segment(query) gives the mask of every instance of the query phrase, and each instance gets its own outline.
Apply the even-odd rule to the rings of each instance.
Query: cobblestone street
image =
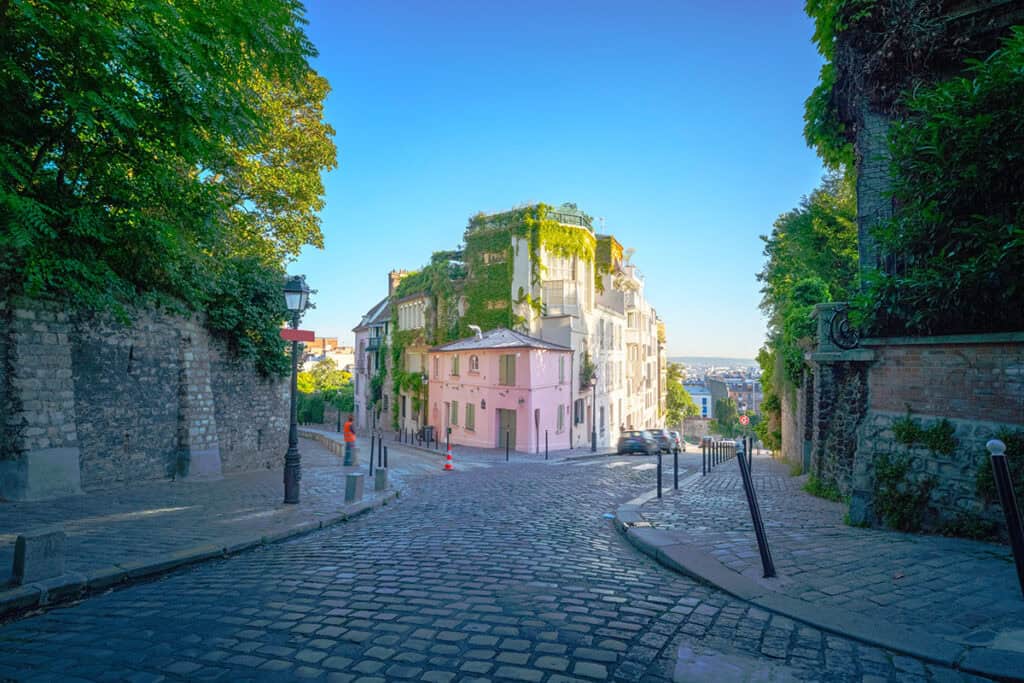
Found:
[[[976,679],[827,634],[771,614],[663,568],[627,544],[604,515],[654,485],[654,473],[646,458],[615,457],[559,463],[480,468],[444,476],[410,477],[399,503],[313,534],[194,567],[0,627],[0,677],[35,681],[192,679],[196,680],[319,679],[342,681],[417,680],[430,681],[479,680],[559,681],[580,680],[672,681],[679,653],[701,674],[682,672],[676,680],[730,680],[698,668],[724,652],[743,666],[776,667],[776,680],[845,681],[964,681]]]

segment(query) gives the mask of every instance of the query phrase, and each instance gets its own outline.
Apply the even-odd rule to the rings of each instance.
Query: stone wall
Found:
[[[852,521],[877,521],[871,507],[874,494],[876,460],[882,456],[910,460],[909,480],[914,483],[930,482],[934,486],[922,521],[925,529],[939,529],[972,518],[1004,527],[1000,509],[982,500],[977,493],[977,471],[988,456],[984,444],[1001,430],[1024,430],[1024,334],[1012,334],[900,339],[866,340],[864,345],[874,351],[875,359],[868,372],[867,414],[858,436],[853,482],[855,491],[850,513]],[[945,418],[955,427],[956,448],[951,455],[934,452],[921,444],[899,443],[893,430],[894,422],[908,417],[925,430]],[[1007,457],[1024,457],[1010,452]]]
[[[813,417],[810,421],[810,470],[823,484],[834,486],[844,495],[850,495],[852,488],[852,476],[857,443],[857,432],[866,414],[868,387],[866,362],[842,357],[852,354],[811,354],[814,367]]]
[[[780,396],[781,410],[782,456],[785,461],[793,465],[802,465],[803,459],[803,428],[799,420],[800,416],[798,391],[786,391]]]
[[[186,319],[148,310],[135,311],[130,326],[107,316],[69,314],[58,304],[23,299],[0,304],[0,407],[5,439],[0,455],[0,498],[11,500],[39,499],[143,481],[188,476],[218,476],[223,472],[275,466],[287,448],[287,381],[260,377],[251,364],[235,360],[222,342],[212,337],[198,319]]]

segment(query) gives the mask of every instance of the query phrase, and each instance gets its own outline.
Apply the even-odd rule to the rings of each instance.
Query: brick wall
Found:
[[[1004,335],[978,335],[910,340],[868,340],[865,344],[874,351],[876,360],[868,369],[868,411],[858,436],[854,475],[855,503],[851,508],[852,520],[869,519],[876,459],[881,455],[910,459],[910,482],[934,482],[924,522],[925,528],[936,529],[970,516],[1004,527],[999,507],[981,501],[977,493],[977,469],[988,457],[984,444],[1001,430],[1024,430],[1024,334]],[[956,450],[949,455],[933,452],[922,445],[898,443],[892,428],[895,421],[906,417],[908,408],[913,419],[925,430],[945,418],[955,427]],[[1024,457],[1024,454],[1008,454],[1012,457]]]
[[[908,404],[915,413],[970,420],[981,418],[998,423],[1024,424],[1024,341],[984,342],[985,336],[960,337],[960,342],[925,344],[895,344],[876,347],[876,361],[871,371],[869,385],[871,410],[905,413]]]
[[[198,319],[184,319],[149,310],[135,311],[131,325],[125,326],[109,316],[70,315],[58,304],[23,299],[0,304],[0,420],[4,430],[0,461],[0,498],[33,499],[148,480],[272,467],[281,462],[287,446],[288,381],[261,377],[251,364],[234,359],[222,341],[212,337]]]

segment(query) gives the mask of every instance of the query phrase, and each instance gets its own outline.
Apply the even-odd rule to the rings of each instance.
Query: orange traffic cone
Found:
[[[452,461],[452,454],[450,444],[449,445],[447,451],[446,457],[446,461],[444,467],[444,471],[453,471],[454,469]]]

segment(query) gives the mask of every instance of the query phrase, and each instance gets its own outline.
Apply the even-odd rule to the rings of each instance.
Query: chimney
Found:
[[[391,270],[388,275],[388,297],[392,296],[399,283],[404,277],[408,275],[408,271],[404,270]]]

